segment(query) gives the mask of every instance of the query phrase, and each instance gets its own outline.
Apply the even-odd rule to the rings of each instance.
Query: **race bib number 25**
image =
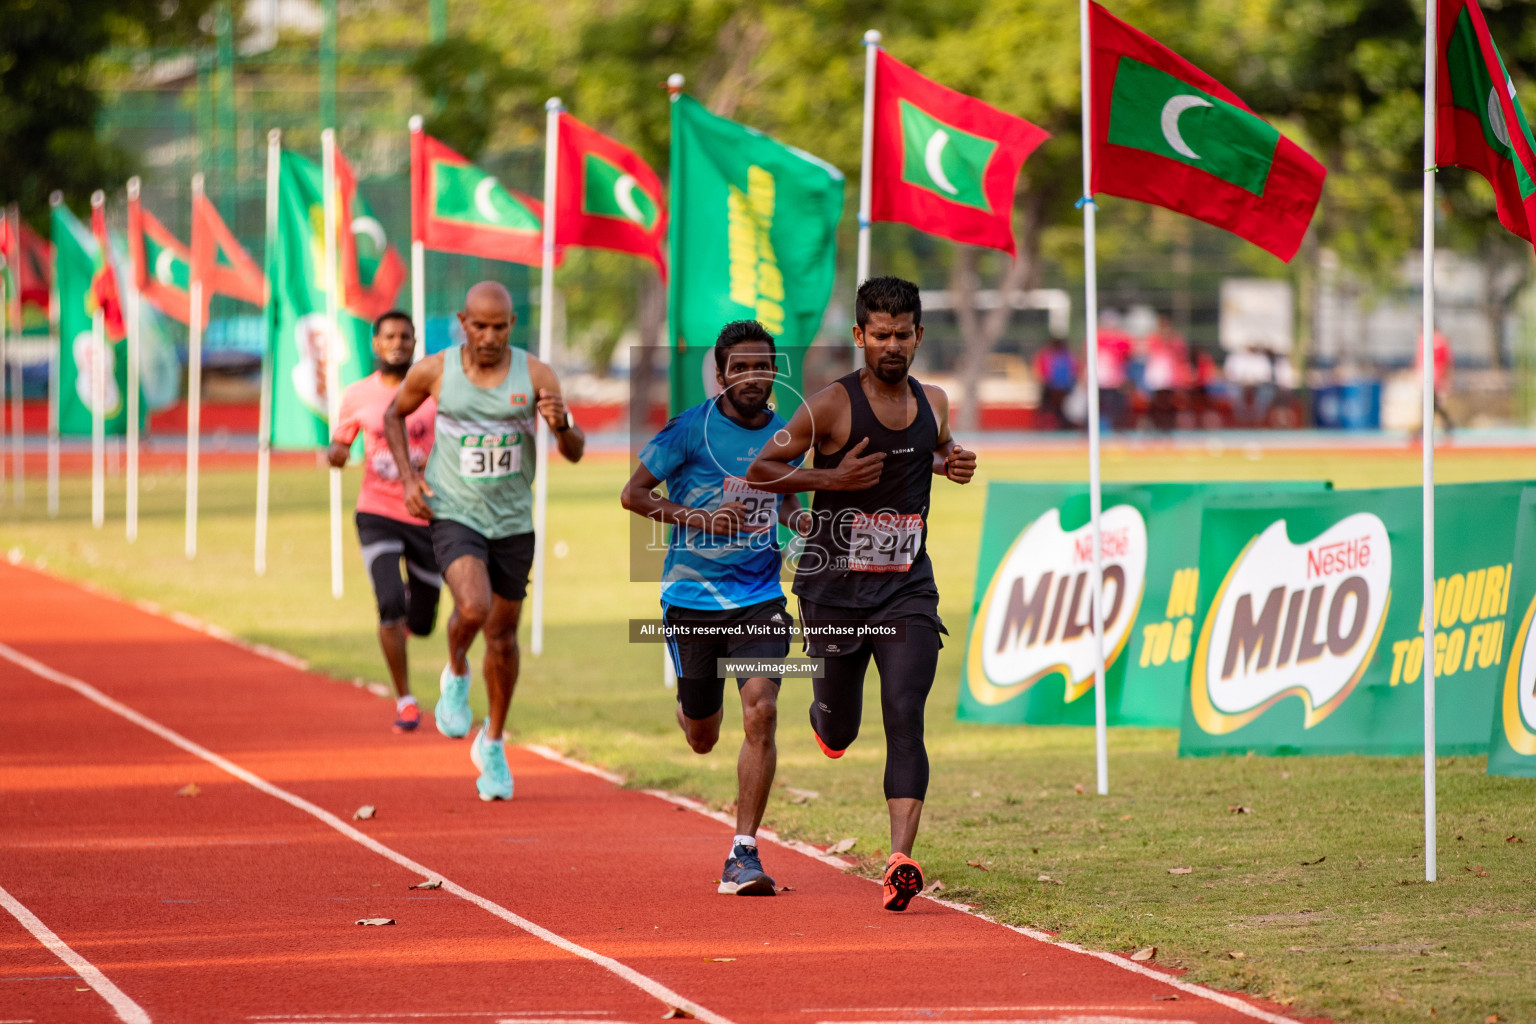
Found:
[[[459,453],[459,471],[462,478],[487,480],[507,477],[519,473],[521,468],[521,439],[518,433],[498,435],[466,435],[463,439]]]
[[[923,519],[918,514],[899,515],[888,513],[873,515],[860,513],[850,523],[848,568],[853,571],[866,572],[909,572],[921,546]]]
[[[748,529],[760,531],[770,529],[777,515],[780,496],[753,488],[743,477],[725,476],[723,483],[722,503],[738,502],[748,509],[746,520]]]

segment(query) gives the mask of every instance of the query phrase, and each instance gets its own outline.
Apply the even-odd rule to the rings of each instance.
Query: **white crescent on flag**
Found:
[[[626,216],[637,224],[644,226],[645,217],[634,197],[634,191],[638,186],[637,180],[631,175],[626,173],[621,175],[617,180],[614,187],[615,201]]]
[[[488,175],[477,185],[474,191],[474,203],[477,210],[484,219],[497,223],[500,219],[500,215],[491,202],[491,195],[497,184],[496,179]]]
[[[929,176],[940,189],[951,195],[957,195],[959,190],[948,178],[942,167],[942,154],[950,139],[949,133],[941,129],[936,129],[925,146],[924,165]]]
[[[1161,115],[1161,128],[1169,145],[1177,152],[1190,159],[1198,160],[1202,157],[1190,147],[1180,134],[1178,122],[1181,115],[1188,110],[1199,107],[1213,107],[1212,103],[1202,97],[1186,94],[1171,97],[1164,106]]]

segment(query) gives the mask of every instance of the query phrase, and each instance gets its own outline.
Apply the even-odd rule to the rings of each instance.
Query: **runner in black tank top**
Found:
[[[934,474],[965,484],[974,475],[975,455],[952,441],[948,423],[948,401],[943,392],[907,375],[922,335],[920,299],[916,285],[894,278],[875,278],[859,287],[854,337],[864,354],[864,367],[811,397],[754,463],[747,478],[757,488],[785,493],[814,490],[813,514],[801,528],[808,536],[794,585],[808,634],[826,630],[806,645],[811,656],[825,658],[825,676],[813,680],[812,729],[827,756],[839,758],[857,736],[862,715],[863,681],[871,657],[879,673],[887,752],[884,787],[891,818],[891,856],[885,873],[883,903],[889,909],[902,911],[922,888],[921,868],[910,857],[928,784],[929,766],[923,739],[923,715],[941,647],[937,589],[926,546],[930,491]],[[902,635],[888,642],[861,639],[837,628],[869,623],[895,624]],[[809,450],[814,453],[811,469],[795,469],[789,463]]]

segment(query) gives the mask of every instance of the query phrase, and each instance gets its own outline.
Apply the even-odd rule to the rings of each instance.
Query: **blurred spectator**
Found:
[[[1299,426],[1295,394],[1298,382],[1294,367],[1289,356],[1272,350],[1264,352],[1271,364],[1271,374],[1274,387],[1270,414],[1266,416],[1267,424],[1282,429],[1291,429]]]
[[[1065,402],[1077,383],[1079,369],[1077,360],[1063,338],[1053,338],[1047,346],[1039,350],[1036,356],[1035,371],[1042,390],[1039,411],[1041,429],[1054,430],[1066,429],[1069,425],[1064,409]]]
[[[1221,370],[1210,353],[1199,349],[1192,349],[1189,354],[1189,407],[1193,424],[1199,428],[1219,426],[1219,415],[1215,411],[1215,402],[1222,385]]]
[[[1224,368],[1226,378],[1236,391],[1237,399],[1234,405],[1234,417],[1239,427],[1257,427],[1265,424],[1274,395],[1274,366],[1270,357],[1257,347],[1251,346],[1246,349],[1235,351],[1227,358]]]
[[[1144,382],[1150,396],[1149,413],[1154,429],[1165,432],[1171,431],[1176,423],[1178,407],[1176,393],[1189,385],[1189,363],[1186,342],[1173,329],[1171,321],[1167,316],[1159,316],[1156,330],[1146,339]]]
[[[1440,330],[1435,330],[1433,337],[1433,412],[1443,422],[1447,435],[1453,430],[1453,424],[1442,399],[1450,391],[1453,372],[1453,358],[1449,342]],[[1422,380],[1423,372],[1423,338],[1421,333],[1415,343],[1415,374],[1417,379]]]
[[[1113,311],[1106,311],[1101,315],[1097,347],[1099,396],[1101,429],[1112,430],[1126,426],[1126,415],[1128,406],[1127,383],[1128,364],[1134,347],[1133,337],[1125,331],[1120,315]]]

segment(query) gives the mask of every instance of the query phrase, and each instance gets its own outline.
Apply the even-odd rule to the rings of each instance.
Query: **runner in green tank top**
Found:
[[[439,730],[452,738],[464,737],[471,727],[469,649],[477,634],[484,633],[486,648],[483,665],[489,708],[486,723],[471,745],[471,757],[480,774],[476,785],[482,800],[511,799],[513,786],[501,739],[519,670],[517,629],[535,544],[531,514],[537,417],[542,417],[555,434],[561,455],[573,463],[582,457],[585,438],[566,410],[553,369],[508,343],[516,319],[509,292],[499,284],[486,281],[471,287],[459,316],[465,344],[420,360],[410,371],[384,417],[385,432],[399,467],[408,511],[431,522],[433,548],[456,607],[448,624],[449,658],[441,677],[441,696],[433,714]],[[430,397],[437,401],[436,442],[423,474],[410,465],[403,421]]]

